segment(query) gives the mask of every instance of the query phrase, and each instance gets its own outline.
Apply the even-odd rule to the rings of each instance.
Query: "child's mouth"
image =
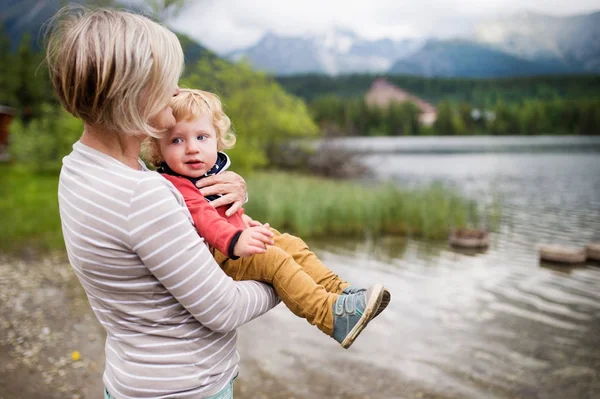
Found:
[[[189,161],[191,162],[186,162],[186,163],[190,168],[195,169],[199,169],[203,167],[204,163],[200,161]]]

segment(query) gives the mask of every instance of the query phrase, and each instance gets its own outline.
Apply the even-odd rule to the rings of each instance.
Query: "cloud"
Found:
[[[556,15],[574,14],[599,9],[598,0],[579,0],[567,2],[563,0],[490,0],[483,2],[479,0],[421,0],[417,1],[387,0],[289,0],[283,1],[261,0],[206,0],[198,2],[193,2],[169,23],[171,28],[186,33],[218,53],[225,53],[237,48],[249,46],[258,41],[267,30],[282,35],[300,35],[321,33],[336,26],[350,29],[367,38],[388,37],[398,38],[437,35],[451,35],[460,30],[465,21],[510,14],[522,10],[527,10]]]

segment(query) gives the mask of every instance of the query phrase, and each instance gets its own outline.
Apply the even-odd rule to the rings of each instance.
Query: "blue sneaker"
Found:
[[[387,307],[391,300],[391,294],[385,287],[384,289],[383,296],[380,304],[373,318],[377,317],[383,310]],[[343,294],[354,294],[362,291],[366,291],[366,288],[352,286],[348,286],[343,290]]]
[[[340,295],[333,306],[334,325],[333,334],[333,338],[340,343],[343,348],[349,348],[368,323],[374,318],[379,307],[383,297],[384,289],[381,284],[375,284],[366,290],[362,290],[358,292],[346,295]]]

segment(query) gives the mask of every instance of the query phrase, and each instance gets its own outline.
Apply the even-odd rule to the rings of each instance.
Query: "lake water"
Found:
[[[242,359],[241,397],[305,398],[600,398],[600,264],[590,262],[573,268],[540,263],[536,246],[544,242],[582,246],[593,240],[600,241],[600,137],[458,138],[407,138],[350,139],[335,144],[362,151],[365,163],[374,168],[376,178],[404,185],[422,185],[438,180],[484,202],[500,198],[502,217],[499,229],[491,234],[491,247],[483,252],[454,251],[444,242],[425,242],[389,236],[365,241],[315,240],[308,243],[336,272],[354,283],[366,284],[381,280],[392,292],[392,305],[375,320],[347,352],[281,306],[240,330]],[[271,336],[267,341],[256,336]]]

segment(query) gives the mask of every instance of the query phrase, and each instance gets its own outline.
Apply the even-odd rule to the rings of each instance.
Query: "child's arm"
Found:
[[[248,256],[265,252],[266,245],[273,245],[273,233],[268,229],[268,225],[257,224],[253,223],[253,227],[242,230],[236,227],[220,215],[214,207],[208,202],[191,182],[184,178],[167,175],[162,175],[171,181],[183,196],[198,232],[210,245],[231,258],[243,256]]]
[[[264,225],[262,223],[252,219],[252,218],[247,215],[248,214],[243,213],[241,216],[242,220],[244,223],[245,227],[251,227],[260,226]]]
[[[269,230],[269,224],[267,223],[263,225],[256,221],[257,225],[244,229],[235,245],[234,251],[234,255],[238,257],[243,257],[265,253],[267,245],[273,245],[274,243],[272,238],[274,234]]]
[[[216,209],[205,199],[192,182],[184,178],[164,174],[163,176],[173,183],[173,184],[182,195],[194,222],[195,227],[198,233],[205,239],[208,244],[231,257],[235,257],[233,250],[243,230],[236,227],[230,223],[218,213]]]
[[[214,332],[225,333],[233,331],[238,327],[264,313],[276,305],[279,301],[273,289],[264,284],[253,281],[236,282],[227,276],[217,264],[209,251],[190,224],[187,216],[179,201],[164,181],[156,176],[150,175],[133,184],[127,231],[129,235],[128,243],[149,270],[189,313],[203,325]]]

